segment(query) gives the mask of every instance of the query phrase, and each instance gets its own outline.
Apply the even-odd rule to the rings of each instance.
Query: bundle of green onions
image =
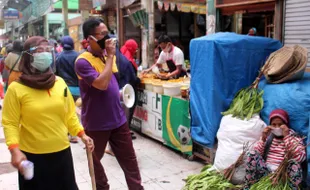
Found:
[[[202,169],[200,174],[191,175],[186,178],[188,179],[185,179],[186,183],[185,187],[181,190],[228,190],[226,189],[233,190],[238,190],[242,188],[241,186],[236,186],[232,184],[221,174],[215,170],[211,170],[212,165],[207,165]]]

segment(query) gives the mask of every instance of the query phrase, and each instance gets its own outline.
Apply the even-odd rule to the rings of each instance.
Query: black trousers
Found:
[[[20,190],[78,190],[78,188],[75,179],[71,149],[69,148],[58,152],[46,154],[33,154],[24,152],[28,160],[34,163],[34,176],[32,180],[25,180],[23,176],[19,172],[19,186]]]

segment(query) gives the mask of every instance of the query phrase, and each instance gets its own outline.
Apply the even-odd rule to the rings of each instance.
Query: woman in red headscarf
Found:
[[[136,72],[138,67],[137,65],[134,58],[136,54],[138,49],[138,45],[136,41],[132,39],[130,39],[126,41],[124,45],[123,45],[121,49],[121,53],[131,62],[133,67],[134,67],[134,68]]]
[[[302,170],[300,164],[304,161],[306,157],[306,153],[302,138],[299,137],[289,126],[289,117],[287,112],[281,109],[278,109],[271,112],[269,119],[270,125],[264,129],[260,141],[254,146],[254,150],[247,153],[246,171],[245,184],[246,184],[245,189],[249,189],[251,185],[258,181],[263,177],[268,175],[268,174],[276,171],[276,170],[284,159],[287,151],[288,150],[292,151],[293,155],[289,162],[287,170],[288,174],[290,188],[294,190],[299,189],[298,186],[302,180]]]

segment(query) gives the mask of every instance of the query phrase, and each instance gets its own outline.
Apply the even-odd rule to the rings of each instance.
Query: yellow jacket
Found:
[[[87,51],[79,55],[76,61],[80,59],[84,59],[88,61],[95,70],[99,73],[100,73],[104,70],[105,66],[105,65],[102,60],[98,57],[96,57],[91,53]],[[117,74],[118,70],[116,63],[116,56],[114,56],[113,59],[112,72]],[[78,74],[78,79],[82,79],[81,78]],[[105,58],[106,60],[106,57]]]
[[[84,130],[80,123],[75,111],[75,105],[71,94],[66,84],[63,79],[57,77],[55,84],[50,90],[44,90],[34,89],[17,82],[13,82],[9,87],[4,99],[2,118],[2,123],[6,140],[6,143],[10,149],[18,146],[23,151],[35,154],[41,154],[57,152],[68,148],[70,144],[67,135],[69,131],[71,135],[75,136],[84,134]],[[67,97],[65,97],[65,91],[67,91]]]

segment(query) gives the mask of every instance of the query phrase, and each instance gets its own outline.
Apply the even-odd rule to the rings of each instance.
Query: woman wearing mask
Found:
[[[169,72],[164,74],[158,74],[158,77],[162,79],[178,78],[186,75],[186,72],[184,59],[184,55],[181,49],[173,45],[171,40],[167,35],[163,35],[159,37],[158,41],[159,45],[162,50],[158,59],[156,63],[150,68],[144,71],[143,72],[142,74],[146,73],[152,70],[155,66],[159,66],[162,64],[166,63],[169,69]]]
[[[303,143],[303,141],[296,132],[291,129],[289,125],[289,116],[287,112],[281,109],[276,110],[272,111],[269,117],[270,126],[266,127],[263,132],[260,141],[254,146],[254,150],[247,153],[246,169],[245,184],[245,190],[248,190],[255,183],[265,176],[271,173],[276,171],[284,159],[286,152],[290,149],[293,153],[293,157],[289,158],[289,163],[287,169],[287,176],[289,180],[289,185],[291,189],[295,190],[299,189],[298,187],[302,180],[302,173],[301,164],[306,158],[306,153],[305,146]]]
[[[67,135],[68,131],[73,135],[80,137],[90,151],[94,148],[92,139],[85,135],[83,128],[80,124],[75,112],[75,105],[71,94],[64,80],[54,75],[50,67],[53,61],[52,54],[54,48],[48,45],[48,41],[42,37],[36,36],[28,39],[25,43],[20,65],[20,69],[22,73],[18,81],[12,82],[8,89],[4,102],[2,121],[6,141],[12,157],[11,164],[19,170],[19,183],[20,189],[24,190],[59,189],[74,190],[78,189],[76,184],[70,145]],[[23,176],[25,174],[21,163],[25,160],[31,161],[34,165],[34,174],[33,178],[29,180],[25,180]]]
[[[5,66],[8,71],[10,71],[9,74],[8,85],[9,85],[14,81],[18,79],[21,75],[21,73],[19,69],[19,65],[21,56],[23,49],[23,45],[22,41],[18,40],[15,40],[13,43],[13,47],[12,52],[10,52],[4,61],[5,62]]]

